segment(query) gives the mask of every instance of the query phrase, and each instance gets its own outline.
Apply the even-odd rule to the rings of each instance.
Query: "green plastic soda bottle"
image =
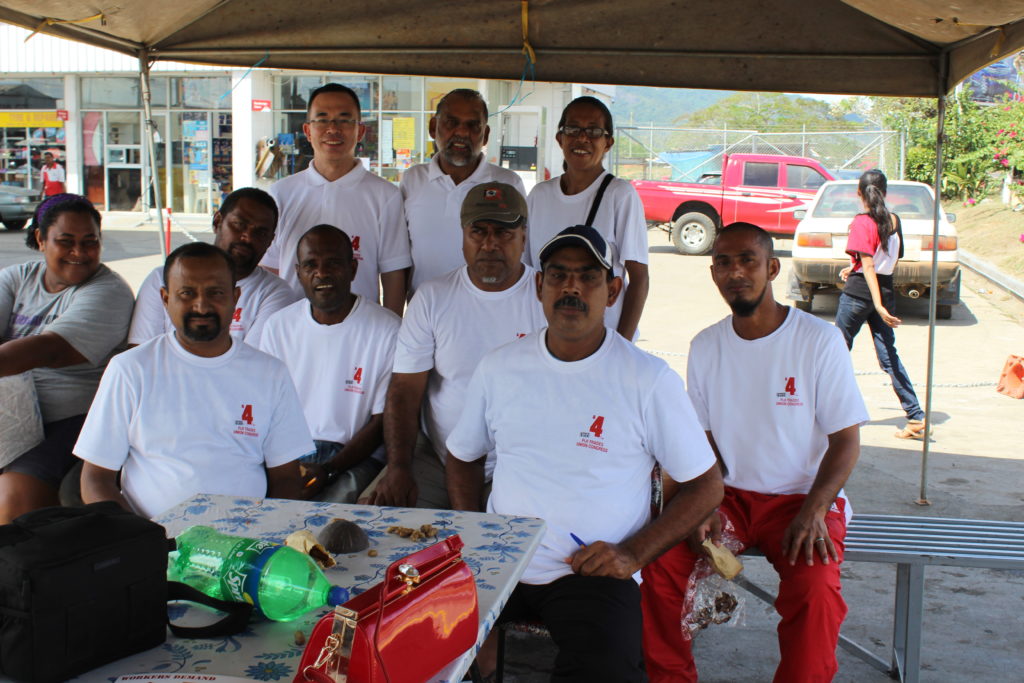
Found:
[[[340,605],[349,599],[349,593],[345,588],[331,584],[310,556],[287,546],[267,541],[224,534],[206,526],[192,526],[177,536],[177,550],[168,555],[168,579],[185,583],[212,597],[229,601],[252,603],[259,612],[274,621],[291,621],[318,607]]]

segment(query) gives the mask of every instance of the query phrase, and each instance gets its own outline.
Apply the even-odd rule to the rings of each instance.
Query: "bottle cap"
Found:
[[[328,590],[327,603],[331,606],[335,606],[343,604],[349,600],[350,596],[348,590],[340,586],[334,585]]]

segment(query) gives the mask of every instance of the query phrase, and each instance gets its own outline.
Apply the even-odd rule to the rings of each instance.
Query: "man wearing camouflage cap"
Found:
[[[544,316],[534,288],[535,272],[521,261],[526,242],[527,206],[524,197],[515,187],[498,181],[475,185],[468,193],[461,207],[462,245],[465,264],[419,287],[409,305],[398,336],[393,373],[384,410],[384,430],[388,464],[383,474],[363,500],[372,504],[445,508],[449,506],[444,473],[445,441],[462,412],[465,389],[480,359],[491,350],[544,327]],[[485,479],[489,480],[493,467],[493,457],[486,458]]]

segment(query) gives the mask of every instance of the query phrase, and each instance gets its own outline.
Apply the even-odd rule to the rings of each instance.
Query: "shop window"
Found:
[[[275,107],[279,109],[292,110],[306,110],[308,106],[308,98],[310,93],[324,83],[323,76],[274,76],[274,89],[276,97]]]
[[[124,77],[85,77],[81,79],[82,108],[131,108],[136,109],[141,107],[140,86],[138,78]]]
[[[231,98],[229,94],[231,87],[230,77],[224,76],[214,77],[176,77],[170,79],[171,93],[171,107],[177,107],[189,109],[231,109]]]
[[[428,78],[425,80],[426,98],[425,109],[431,112],[435,112],[440,99],[449,92],[455,89],[464,88],[474,90],[478,90],[480,84],[478,80],[474,79],[446,79]]]
[[[429,147],[431,141],[426,133],[425,124],[430,116],[422,113],[383,114],[378,144],[380,165],[379,173],[384,178],[397,182],[406,169],[425,160],[424,140]]]
[[[0,80],[0,109],[5,110],[17,109],[40,110],[49,110],[62,108],[64,93],[63,78],[28,78],[13,80]]]
[[[423,107],[423,78],[410,76],[384,76],[382,83],[382,91],[381,108],[386,111],[421,111]]]
[[[348,87],[357,93],[362,117],[364,120],[373,116],[377,108],[377,94],[378,76],[359,76],[336,74],[330,74],[324,81],[328,83],[337,83]]]

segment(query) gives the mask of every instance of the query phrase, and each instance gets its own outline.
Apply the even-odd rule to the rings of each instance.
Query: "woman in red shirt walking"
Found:
[[[851,223],[846,251],[851,257],[851,265],[841,271],[839,276],[847,283],[840,297],[835,322],[850,348],[857,333],[866,321],[870,329],[880,367],[889,375],[894,390],[907,416],[907,425],[894,435],[898,438],[923,438],[926,431],[924,415],[910,379],[897,353],[893,329],[903,322],[895,314],[895,296],[892,274],[903,251],[903,243],[899,217],[889,212],[886,206],[887,179],[879,169],[871,169],[860,177],[857,193],[866,211],[857,215]]]

